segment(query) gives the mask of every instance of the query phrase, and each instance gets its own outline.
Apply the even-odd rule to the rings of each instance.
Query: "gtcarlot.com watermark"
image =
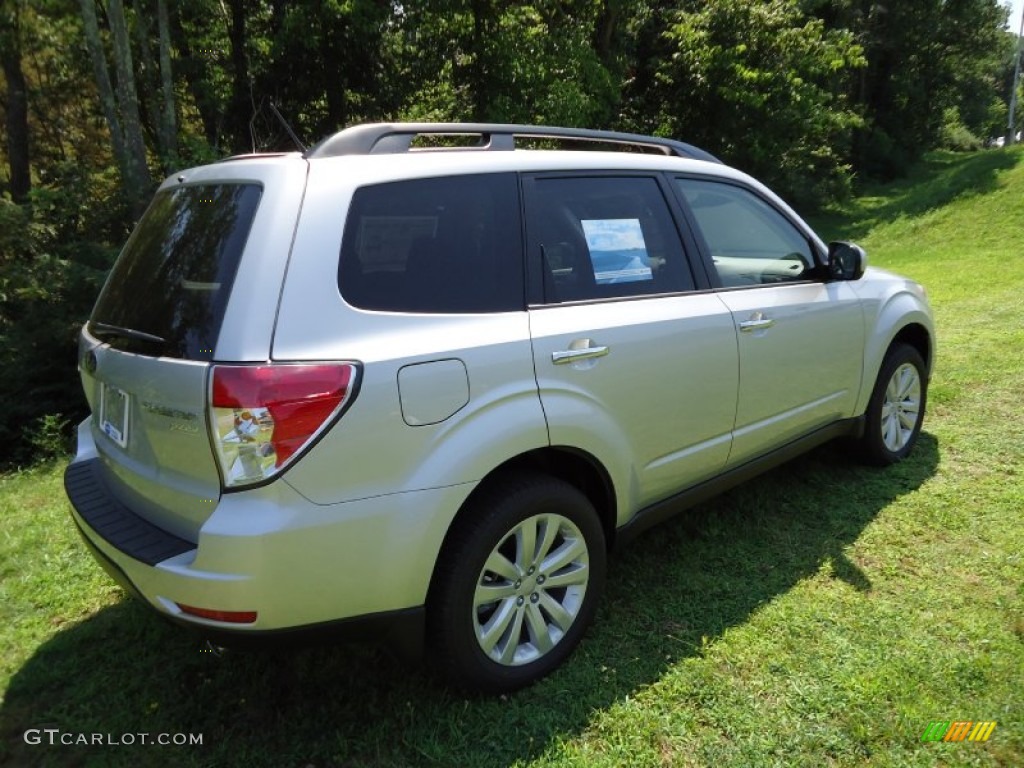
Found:
[[[129,733],[91,733],[64,731],[56,728],[32,728],[25,731],[23,737],[26,744],[33,745],[98,746],[126,746],[145,745],[168,746],[195,746],[203,744],[203,733],[155,733],[145,732]]]

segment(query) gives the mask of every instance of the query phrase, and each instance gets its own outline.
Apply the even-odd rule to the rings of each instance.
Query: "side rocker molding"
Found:
[[[832,423],[760,457],[732,469],[719,476],[699,484],[641,510],[628,522],[617,530],[615,537],[615,550],[619,551],[630,542],[648,529],[694,506],[771,469],[787,462],[816,447],[840,437],[860,437],[864,431],[864,417],[860,416]]]

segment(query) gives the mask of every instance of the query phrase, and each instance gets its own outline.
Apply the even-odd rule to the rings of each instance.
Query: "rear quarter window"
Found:
[[[196,360],[211,360],[236,273],[262,193],[259,184],[212,184],[185,186],[163,190],[156,195],[112,269],[90,319],[90,332],[117,348],[135,352]]]
[[[511,311],[524,309],[522,248],[518,185],[515,174],[483,174],[398,181],[363,187],[355,192],[346,223],[339,265],[339,286],[344,300],[359,309],[427,313],[477,313]]]

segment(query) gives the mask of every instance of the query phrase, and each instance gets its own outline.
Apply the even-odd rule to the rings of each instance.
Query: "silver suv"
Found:
[[[852,436],[867,459],[883,465],[905,458],[919,437],[933,355],[933,321],[922,286],[872,267],[856,245],[823,242],[787,205],[761,184],[691,145],[652,137],[574,129],[472,124],[361,125],[335,134],[304,154],[250,155],[182,172],[164,181],[114,267],[80,338],[80,371],[92,415],[78,429],[78,452],[64,480],[76,523],[93,553],[118,581],[162,615],[223,641],[318,629],[364,631],[420,648],[448,680],[464,688],[494,692],[516,689],[552,671],[578,644],[600,597],[608,552],[654,523],[831,438]]]

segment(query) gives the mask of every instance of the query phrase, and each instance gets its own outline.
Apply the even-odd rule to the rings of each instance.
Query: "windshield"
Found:
[[[211,360],[237,268],[260,200],[261,188],[254,184],[206,184],[170,188],[157,194],[114,265],[90,318],[89,331],[120,350],[195,360]]]

